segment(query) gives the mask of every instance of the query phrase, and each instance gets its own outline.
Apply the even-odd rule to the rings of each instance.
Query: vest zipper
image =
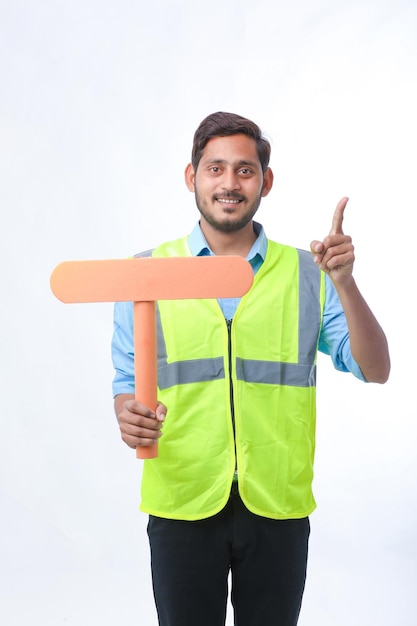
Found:
[[[235,461],[235,465],[234,480],[238,479],[237,478],[237,460],[236,437],[235,417],[234,400],[234,392],[232,376],[232,344],[231,335],[232,319],[227,319],[226,321],[228,333],[228,349],[229,371],[229,379],[230,401],[231,414],[234,440]]]

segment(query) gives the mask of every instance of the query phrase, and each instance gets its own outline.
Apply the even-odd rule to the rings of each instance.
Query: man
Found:
[[[113,344],[115,408],[123,440],[131,447],[147,446],[159,439],[159,457],[144,462],[141,509],[149,514],[148,528],[155,599],[160,626],[222,626],[225,622],[229,570],[232,582],[231,597],[237,626],[296,626],[305,583],[309,530],[309,516],[316,506],[311,489],[315,436],[315,390],[317,349],[330,355],[336,368],[353,374],[363,381],[385,383],[391,365],[385,335],[351,277],[355,254],[351,239],[341,231],[347,197],[338,202],[329,236],[312,242],[310,253],[269,241],[261,225],[253,220],[262,199],[271,191],[274,177],[269,166],[270,146],[256,124],[235,114],[215,113],[204,119],[195,133],[191,162],[184,171],[187,187],[194,194],[201,218],[189,237],[162,245],[152,251],[152,256],[217,255],[241,255],[251,263],[255,276],[252,288],[242,299],[163,301],[158,303],[158,405],[155,411],[134,400],[132,306],[128,303],[116,304]]]

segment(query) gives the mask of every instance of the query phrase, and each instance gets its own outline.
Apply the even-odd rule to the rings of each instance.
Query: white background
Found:
[[[196,0],[113,1],[3,0],[0,6],[0,202],[3,227],[0,232],[1,278],[0,602],[0,622],[8,626],[156,624],[150,581],[145,515],[138,511],[141,464],[121,441],[112,409],[110,344],[112,329],[112,305],[63,305],[49,292],[49,273],[62,260],[124,257],[189,232],[197,218],[193,196],[184,188],[183,171],[189,159],[193,132],[205,115],[218,110],[232,111],[256,120],[272,141],[275,187],[258,212],[270,238],[301,247],[328,233],[335,204],[344,194],[350,197],[343,225],[356,244],[356,280],[389,337],[393,372],[386,386],[367,385],[334,371],[328,358],[320,357],[318,379],[318,420],[315,493],[319,509],[313,514],[309,570],[300,626],[414,626],[416,605],[417,509],[416,503],[415,298],[414,218],[416,206],[417,4],[412,0],[225,0],[213,4]]]

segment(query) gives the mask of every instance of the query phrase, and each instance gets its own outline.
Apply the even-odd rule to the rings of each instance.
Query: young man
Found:
[[[255,276],[252,288],[242,299],[165,301],[158,303],[158,405],[155,411],[134,400],[132,306],[128,303],[116,304],[113,344],[115,408],[124,442],[131,447],[146,446],[159,439],[159,458],[144,461],[141,509],[149,514],[149,534],[154,592],[160,626],[222,626],[225,622],[228,574],[231,570],[231,596],[237,626],[296,626],[305,583],[310,515],[316,504],[311,490],[315,436],[315,392],[317,348],[330,355],[336,368],[369,382],[385,383],[389,375],[390,363],[386,337],[353,280],[354,249],[350,237],[343,233],[342,222],[347,197],[337,204],[329,236],[312,242],[310,253],[268,240],[261,225],[253,220],[262,199],[272,190],[273,174],[269,166],[270,146],[256,124],[235,114],[215,113],[203,120],[195,134],[191,162],[184,171],[187,188],[194,193],[200,218],[189,237],[161,245],[150,253],[154,256],[241,255],[251,263]]]

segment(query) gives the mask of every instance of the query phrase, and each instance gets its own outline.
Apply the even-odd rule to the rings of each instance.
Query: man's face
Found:
[[[186,170],[186,183],[189,190],[194,192],[197,205],[203,219],[215,229],[224,232],[233,232],[241,229],[251,221],[259,206],[262,197],[268,193],[272,185],[272,173],[268,168],[264,176],[257,152],[255,140],[242,134],[223,137],[215,137],[208,142],[204,150],[196,172],[190,163]]]

